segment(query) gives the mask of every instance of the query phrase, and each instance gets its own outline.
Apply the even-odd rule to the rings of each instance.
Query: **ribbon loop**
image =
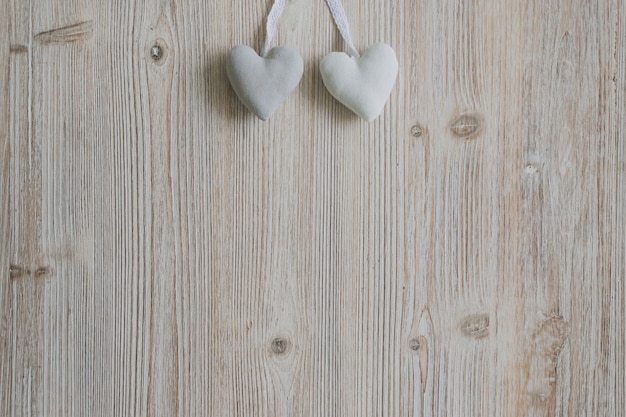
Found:
[[[261,56],[265,57],[271,48],[270,47],[271,43],[276,27],[278,21],[284,9],[285,5],[285,0],[275,0],[273,5],[268,16],[266,26],[266,36],[264,45]]]
[[[340,0],[326,0],[336,25],[339,31],[347,45],[349,50],[350,56],[354,57],[358,57],[360,56],[353,43],[350,34],[349,25],[347,17],[343,8]]]
[[[326,0],[328,6],[331,12],[334,21],[342,37],[346,43],[351,57],[358,57],[360,56],[353,43],[350,33],[348,20],[340,0]],[[267,18],[266,29],[266,36],[261,56],[265,57],[271,48],[271,42],[279,19],[285,7],[285,0],[275,0]]]

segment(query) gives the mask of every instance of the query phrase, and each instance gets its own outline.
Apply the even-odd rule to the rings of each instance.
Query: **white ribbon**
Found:
[[[360,56],[353,43],[351,39],[348,21],[347,17],[343,8],[340,0],[326,0],[331,12],[336,25],[345,42],[346,42],[349,50],[350,56],[354,57],[358,57]]]
[[[271,43],[276,27],[278,21],[284,9],[285,5],[285,0],[275,0],[267,19],[266,30],[266,37],[264,46],[262,52],[262,56],[265,57],[269,51]]]
[[[349,50],[350,56],[355,57],[359,57],[360,56],[353,43],[350,34],[348,20],[340,0],[326,0],[336,25],[340,33],[347,45]],[[275,0],[267,19],[266,28],[266,37],[261,56],[265,57],[271,48],[270,48],[272,39],[276,28],[277,23],[285,7],[285,0]]]

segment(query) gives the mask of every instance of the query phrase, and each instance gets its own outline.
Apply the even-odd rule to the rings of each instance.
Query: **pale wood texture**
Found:
[[[331,98],[323,86],[317,65],[326,53],[345,48],[323,1],[289,0],[275,42],[299,48],[305,61],[304,80],[269,122],[260,122],[239,103],[225,78],[224,53],[237,42],[260,48],[269,0],[198,1],[194,0],[0,0],[0,233],[0,416],[618,416],[626,407],[625,355],[626,201],[626,8],[621,0],[419,0],[387,1],[344,0],[357,48],[382,40],[396,48],[400,64],[399,78],[382,117],[367,125]],[[155,62],[149,52],[158,43],[164,56]]]

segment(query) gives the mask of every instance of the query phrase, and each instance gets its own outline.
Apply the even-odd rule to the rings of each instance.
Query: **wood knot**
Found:
[[[17,265],[11,264],[9,268],[9,276],[11,280],[15,280],[30,274],[30,271],[27,269]]]
[[[36,278],[44,278],[49,275],[51,271],[49,267],[44,266],[36,269],[33,273],[33,277]]]
[[[162,65],[166,60],[168,53],[167,43],[163,39],[159,38],[154,41],[148,48],[148,55],[154,63],[158,65]]]
[[[531,337],[530,361],[528,377],[527,390],[530,394],[542,400],[548,398],[553,392],[552,388],[556,380],[556,374],[557,358],[565,343],[570,333],[569,325],[562,317],[554,316],[542,322],[536,331]]]
[[[413,137],[418,137],[422,136],[423,132],[423,130],[421,126],[417,124],[411,127],[410,131]]]
[[[454,119],[450,125],[450,130],[457,136],[466,139],[474,138],[480,132],[483,125],[483,119],[481,115],[477,114],[463,114]]]
[[[415,352],[427,350],[428,343],[427,342],[426,338],[423,336],[419,336],[413,338],[409,340],[408,345],[409,349]]]
[[[534,346],[537,353],[552,357],[556,357],[562,348],[569,335],[569,325],[562,317],[558,316],[550,317],[542,323],[532,337]]]
[[[19,265],[11,264],[9,268],[9,276],[11,280],[16,280],[27,276],[39,279],[44,278],[50,275],[51,271],[50,267],[44,266],[39,267],[33,271],[28,268]]]
[[[489,334],[489,314],[475,314],[465,317],[460,323],[460,329],[463,334],[469,337],[479,339],[484,337]]]
[[[24,45],[20,44],[12,44],[11,43],[9,52],[12,54],[24,54],[28,52],[28,47]]]
[[[408,346],[412,353],[419,359],[419,363],[421,379],[421,387],[425,390],[427,382],[428,376],[428,365],[429,361],[428,357],[429,353],[428,345],[428,341],[425,336],[416,336],[418,337],[411,338],[408,343]]]
[[[531,175],[536,174],[539,170],[537,166],[529,163],[529,165],[528,163],[524,169],[524,172],[529,175]]]
[[[158,61],[163,57],[163,51],[160,45],[156,44],[158,45],[153,45],[150,51],[150,55],[153,60]]]
[[[279,355],[283,355],[287,353],[290,347],[290,342],[286,339],[279,337],[274,339],[273,339],[271,343],[271,350],[274,354]]]

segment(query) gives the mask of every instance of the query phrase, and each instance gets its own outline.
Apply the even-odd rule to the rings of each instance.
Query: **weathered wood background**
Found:
[[[620,0],[463,0],[343,1],[358,49],[382,40],[396,48],[400,74],[382,117],[368,125],[331,98],[321,82],[318,64],[327,53],[345,48],[323,0],[289,0],[275,42],[299,48],[306,64],[301,84],[269,122],[260,122],[238,102],[226,79],[223,60],[228,49],[238,42],[260,48],[270,0],[199,1],[195,0],[0,0],[0,267],[0,416],[618,416],[626,407],[625,355],[626,201],[626,5]],[[160,60],[150,57],[155,44],[164,51]]]

